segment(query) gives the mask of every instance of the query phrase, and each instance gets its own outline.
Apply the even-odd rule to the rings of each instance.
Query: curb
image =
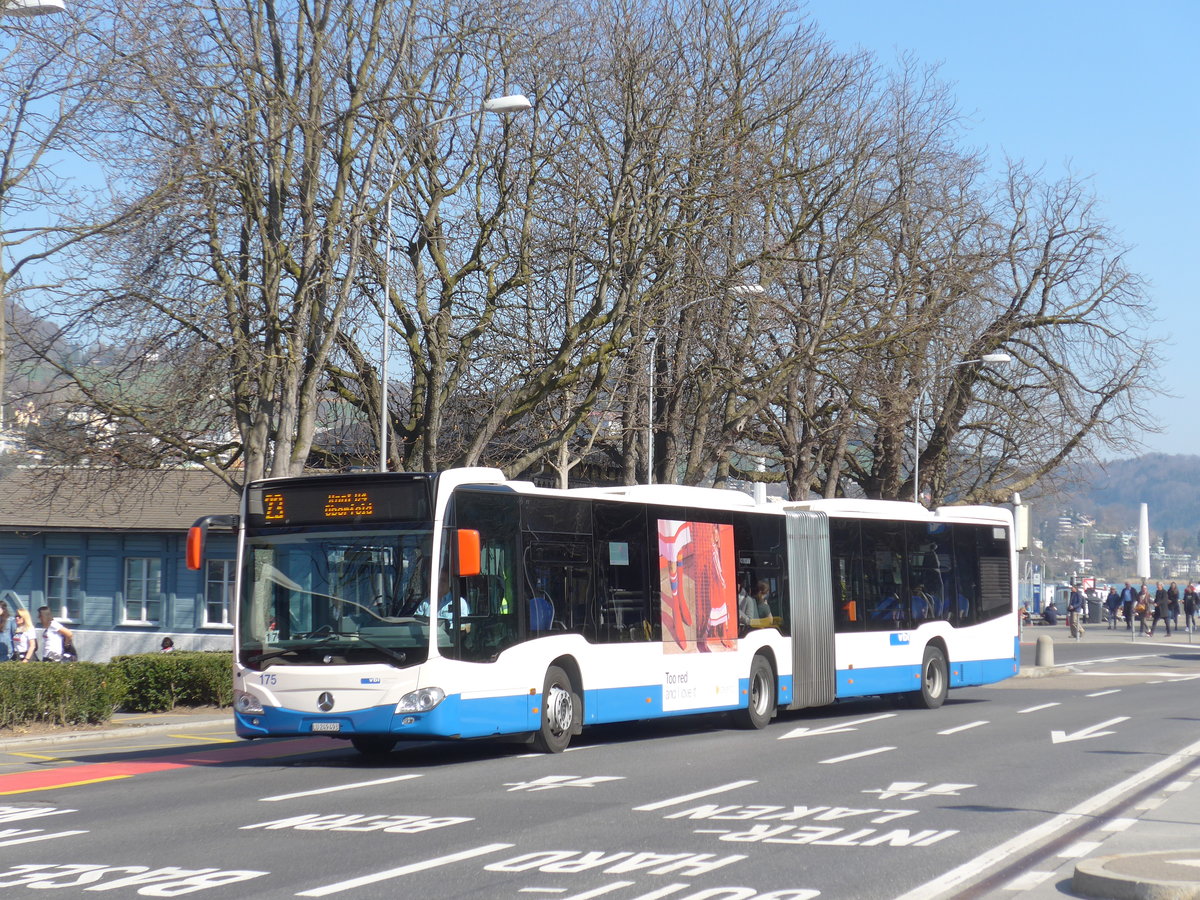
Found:
[[[1063,665],[1061,666],[1024,666],[1012,677],[1017,678],[1039,678],[1070,674],[1075,674],[1078,670],[1074,665]]]
[[[217,726],[232,726],[232,715],[220,717],[200,717],[183,719],[177,722],[144,725],[134,724],[119,724],[109,728],[92,731],[75,731],[58,734],[46,734],[7,738],[0,738],[0,751],[20,747],[35,745],[57,745],[89,740],[94,741],[116,740],[139,734],[156,734],[195,730]]]
[[[1113,900],[1200,900],[1200,869],[1194,867],[1200,863],[1200,850],[1173,850],[1154,852],[1110,855],[1081,861],[1076,865],[1070,890],[1083,896]],[[1167,875],[1163,869],[1178,864],[1180,878],[1174,878]],[[1170,857],[1191,857],[1186,863],[1174,864]]]

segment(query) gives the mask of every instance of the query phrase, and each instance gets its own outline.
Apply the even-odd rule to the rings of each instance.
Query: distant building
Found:
[[[238,512],[238,496],[219,480],[203,470],[158,470],[135,472],[100,469],[15,468],[0,473],[0,596],[12,607],[28,607],[35,621],[38,607],[48,606],[76,632],[81,659],[102,662],[116,655],[158,650],[163,636],[171,635],[178,650],[232,648],[235,539],[231,532],[217,528],[209,533],[205,571],[193,572],[185,567],[186,530],[199,516]]]

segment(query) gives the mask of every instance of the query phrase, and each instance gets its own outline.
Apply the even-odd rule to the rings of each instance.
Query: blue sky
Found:
[[[1165,427],[1161,435],[1145,435],[1146,451],[1200,454],[1200,64],[1200,3],[1195,0],[1146,0],[1142,3],[1070,0],[808,0],[806,12],[830,41],[842,49],[865,48],[890,67],[902,53],[912,53],[920,62],[940,64],[940,77],[950,85],[969,124],[968,145],[984,148],[999,166],[1006,155],[1045,168],[1045,178],[1052,181],[1069,171],[1089,178],[1102,215],[1131,249],[1128,266],[1148,280],[1158,318],[1151,335],[1159,342],[1163,393],[1147,402],[1144,418]]]

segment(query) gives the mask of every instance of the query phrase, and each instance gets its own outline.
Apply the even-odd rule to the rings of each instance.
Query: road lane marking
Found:
[[[305,791],[273,796],[264,798],[260,798],[260,802],[273,802],[331,793],[336,793],[349,790],[414,779],[423,777],[417,773],[398,776],[364,782],[338,785]]]
[[[1121,817],[1113,819],[1104,824],[1100,830],[1107,832],[1121,832],[1126,830],[1135,824],[1139,820],[1132,818]]]
[[[686,803],[702,798],[756,784],[757,780],[745,780],[730,783],[709,789],[640,806],[634,808],[634,811],[652,811],[674,805]]]
[[[1078,841],[1056,854],[1060,858],[1080,858],[1088,855],[1101,846],[1101,841]]]
[[[1108,689],[1110,690],[1101,691],[1093,693],[1087,694],[1086,697],[1090,698],[1094,698],[1108,695],[1110,694],[1119,693],[1121,689]]]
[[[1101,723],[1078,730],[1069,734],[1060,730],[1051,730],[1051,738],[1053,744],[1091,739],[1116,733],[1112,731],[1101,730],[1128,720],[1131,718],[1122,716],[1111,719]]]
[[[886,713],[871,717],[814,728],[802,727],[796,728],[780,736],[777,740],[808,736],[817,736],[850,732],[856,730],[856,726],[897,716],[897,713]]]
[[[122,779],[140,774],[186,767],[182,764],[159,761],[143,761],[144,762],[108,763],[70,766],[52,769],[7,774],[0,777],[0,796],[84,785]]]
[[[240,743],[242,739],[236,738],[219,737],[191,734],[171,734],[167,737],[188,741],[194,741],[200,743],[210,743],[221,744]]]
[[[970,881],[980,878],[987,871],[995,868],[1011,857],[1043,842],[1085,817],[1089,817],[1110,806],[1120,798],[1176,767],[1182,766],[1200,754],[1200,740],[1134,774],[1129,778],[1085,800],[1065,813],[1056,815],[1041,824],[1023,832],[968,861],[900,896],[895,900],[934,900]]]
[[[508,843],[495,843],[418,862],[372,874],[301,892],[294,895],[301,897],[322,897],[387,880],[494,853],[516,846]]]
[[[8,840],[0,841],[0,847],[4,847],[66,837],[90,833],[86,830],[71,830],[63,832],[15,838]]]
[[[890,746],[876,748],[869,750],[843,756],[820,761],[820,764],[834,764],[857,759],[891,751],[898,748]]]
[[[1018,709],[1018,714],[1022,714],[1034,712],[1062,705],[1058,702],[1051,702],[1019,710]]]
[[[989,721],[985,720],[980,720],[938,732],[939,735],[949,735],[964,731],[989,724]]]
[[[176,752],[135,762],[121,762],[73,764],[51,769],[11,773],[0,775],[0,796],[105,782],[148,773],[199,766],[292,756],[318,750],[336,749],[327,738],[313,738],[255,744],[240,741],[238,745],[197,751]]]
[[[1054,876],[1057,873],[1053,871],[1030,871],[1018,877],[1004,886],[1003,890],[1014,891],[1024,891],[1031,890],[1039,886],[1048,879]]]

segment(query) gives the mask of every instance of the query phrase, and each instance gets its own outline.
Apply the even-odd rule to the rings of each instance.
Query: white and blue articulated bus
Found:
[[[941,706],[950,688],[999,681],[1018,671],[1018,630],[1012,514],[1006,509],[974,506],[927,510],[913,503],[843,499],[760,506],[739,492],[665,485],[558,490],[506,479],[499,470],[472,467],[433,474],[372,473],[272,479],[248,484],[238,518],[200,520],[189,537],[189,565],[200,566],[207,526],[226,525],[239,529],[234,675],[235,730],[244,738],[318,734],[348,740],[363,753],[387,753],[401,740],[526,735],[543,751],[558,752],[587,725],[724,711],[748,728],[762,728],[779,709],[815,706],[850,697],[896,693],[930,709]]]

